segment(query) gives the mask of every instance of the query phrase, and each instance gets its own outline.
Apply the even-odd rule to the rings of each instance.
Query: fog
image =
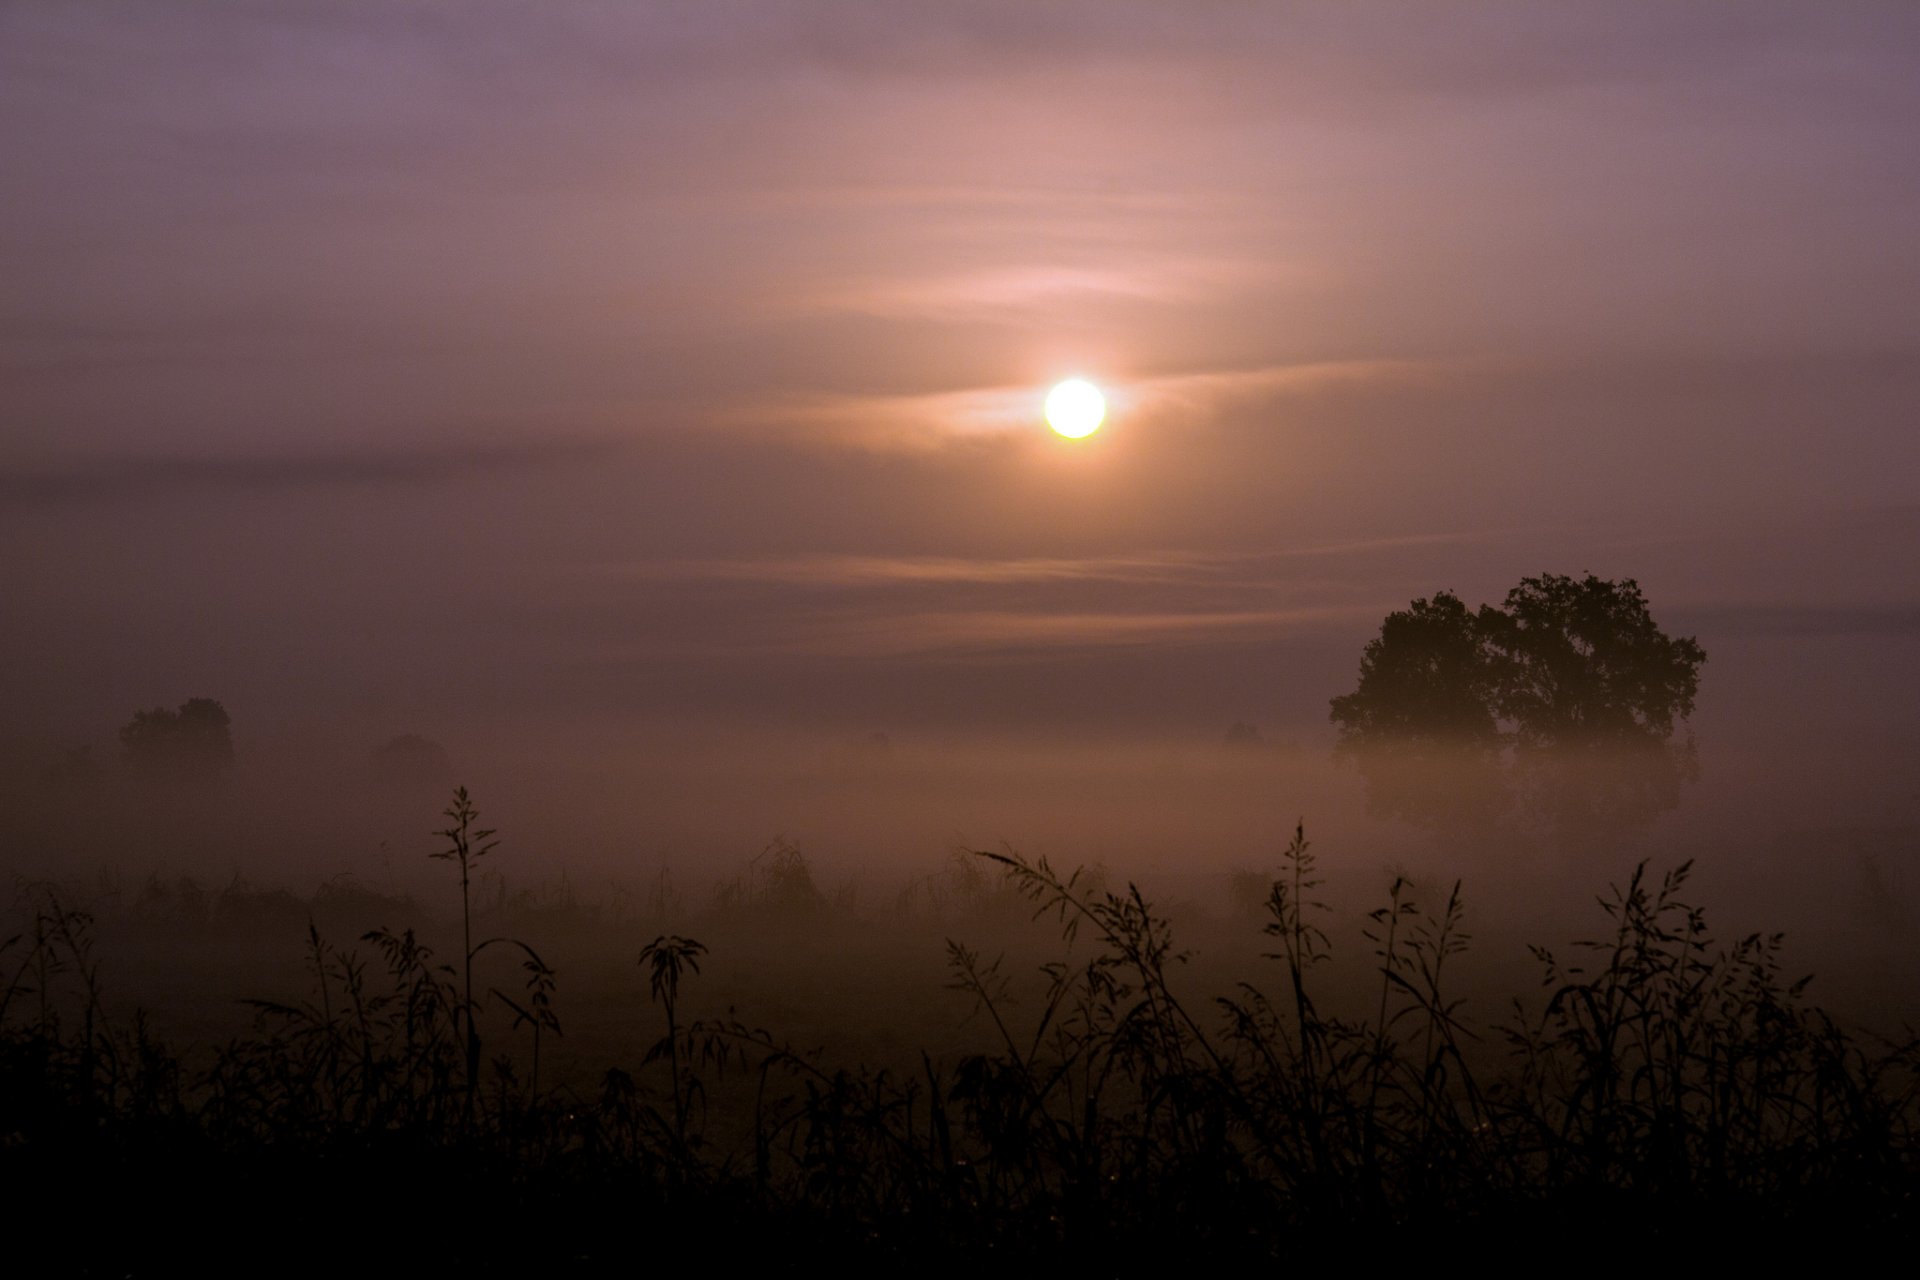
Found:
[[[1150,899],[1179,913],[1187,946],[1245,954],[1258,923],[1235,910],[1235,875],[1271,876],[1297,823],[1313,843],[1339,918],[1357,922],[1404,875],[1431,899],[1459,879],[1482,945],[1518,961],[1524,943],[1562,941],[1598,924],[1592,902],[1644,858],[1658,871],[1694,860],[1693,891],[1724,935],[1785,929],[1791,956],[1856,1013],[1902,1019],[1917,1013],[1909,986],[1886,980],[1920,945],[1920,815],[1913,722],[1896,694],[1863,687],[1857,672],[1894,669],[1912,646],[1871,619],[1849,630],[1702,618],[1707,660],[1690,733],[1699,770],[1671,806],[1641,821],[1571,833],[1523,813],[1452,828],[1396,819],[1371,805],[1363,772],[1337,754],[1325,718],[1180,724],[1171,715],[1125,732],[1110,707],[1066,733],[1043,723],[991,730],[965,721],[911,731],[887,722],[807,731],[722,720],[648,724],[619,715],[517,720],[498,715],[432,723],[249,731],[244,704],[233,704],[234,765],[205,780],[148,776],[127,760],[111,732],[12,742],[6,764],[5,869],[16,885],[57,882],[82,901],[125,910],[153,883],[192,876],[212,891],[236,882],[308,898],[327,884],[416,899],[423,920],[444,919],[451,899],[439,833],[454,785],[466,786],[501,845],[488,867],[499,892],[578,901],[656,923],[665,885],[677,928],[726,928],[722,900],[771,847],[801,852],[828,911],[815,919],[820,947],[833,951],[836,931],[908,924],[896,943],[930,971],[957,922],[925,903],[961,850],[1009,850],[1099,872],[1110,886],[1136,880]],[[1163,660],[1152,651],[1094,660],[1117,700]],[[1434,764],[1435,787],[1457,794],[1472,784],[1465,766]],[[1258,654],[1220,654],[1212,675],[1268,659]],[[425,732],[413,750],[385,747],[397,734]],[[994,677],[975,672],[965,679],[991,692]],[[1274,684],[1301,679],[1272,663]]]

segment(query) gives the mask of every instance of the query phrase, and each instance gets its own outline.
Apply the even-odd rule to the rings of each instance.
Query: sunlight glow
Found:
[[[1103,422],[1106,410],[1105,398],[1096,386],[1083,379],[1074,378],[1061,382],[1051,389],[1045,401],[1045,417],[1050,427],[1061,436],[1078,439],[1092,434]]]

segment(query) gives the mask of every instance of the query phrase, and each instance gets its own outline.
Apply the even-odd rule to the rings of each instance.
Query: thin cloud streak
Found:
[[[745,658],[894,658],[990,663],[1071,660],[1076,653],[1132,647],[1183,648],[1250,640],[1271,641],[1311,628],[1343,627],[1377,614],[1370,605],[1317,605],[1291,608],[1199,611],[1028,612],[1002,609],[948,610],[903,614],[875,612],[786,619],[779,629],[746,629],[727,636],[609,645],[591,656],[636,661],[668,660],[729,663]]]
[[[1111,613],[1029,613],[1005,611],[966,611],[881,620],[869,625],[841,625],[800,643],[803,651],[821,655],[854,656],[965,656],[980,659],[1019,656],[1025,651],[1044,650],[1054,655],[1076,649],[1150,645],[1160,647],[1212,643],[1235,636],[1257,635],[1265,640],[1310,626],[1348,623],[1372,611],[1359,606],[1316,606],[1303,608],[1209,612]]]
[[[1492,533],[1450,532],[1304,546],[1257,552],[1146,551],[1128,555],[1020,558],[809,554],[756,557],[674,559],[594,566],[584,571],[591,577],[629,581],[738,582],[817,587],[880,587],[910,584],[1017,584],[1079,581],[1167,584],[1254,585],[1262,565],[1296,560],[1366,554],[1418,547],[1474,544],[1488,540]]]
[[[614,453],[615,446],[602,442],[574,441],[310,456],[242,457],[129,458],[54,467],[0,469],[0,506],[84,503],[170,497],[198,492],[283,493],[375,486],[438,486],[480,474],[525,472]]]
[[[1171,258],[1156,261],[1131,252],[1125,255],[1126,265],[1045,263],[918,277],[893,276],[852,284],[840,283],[790,299],[784,308],[800,313],[842,313],[895,319],[960,320],[978,319],[1054,323],[1063,308],[1105,305],[1113,302],[1200,303],[1293,273],[1278,264],[1225,259]]]
[[[908,395],[822,395],[751,406],[715,419],[716,425],[777,430],[800,434],[811,442],[861,447],[882,451],[925,451],[956,443],[1033,432],[1041,421],[1045,385],[1004,385]],[[1106,395],[1112,420],[1132,415],[1142,423],[1158,426],[1212,416],[1257,399],[1309,393],[1345,385],[1369,385],[1439,376],[1448,366],[1438,362],[1396,359],[1330,361],[1130,377],[1105,377],[1089,370]]]
[[[1262,396],[1312,392],[1340,385],[1376,385],[1388,382],[1406,382],[1423,377],[1437,377],[1454,365],[1409,359],[1359,359],[1162,375],[1120,385],[1109,397],[1119,409],[1136,409],[1159,416],[1178,410],[1209,415]]]
[[[605,574],[629,580],[678,581],[729,581],[801,586],[850,587],[914,584],[1012,584],[1084,581],[1171,583],[1214,570],[1226,558],[1192,553],[1167,552],[1129,556],[1007,559],[924,556],[803,555],[756,558],[653,561],[604,569]]]

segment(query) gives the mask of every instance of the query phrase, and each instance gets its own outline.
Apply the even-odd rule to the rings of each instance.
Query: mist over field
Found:
[[[1512,950],[1579,931],[1596,896],[1646,858],[1658,869],[1694,859],[1696,894],[1725,930],[1785,929],[1791,958],[1860,1008],[1895,1020],[1920,1015],[1911,986],[1889,980],[1920,946],[1920,811],[1911,720],[1897,696],[1870,696],[1855,672],[1895,669],[1912,645],[1878,618],[1823,632],[1795,618],[1719,621],[1707,614],[1695,630],[1710,652],[1691,729],[1700,770],[1675,807],[1645,823],[1577,839],[1521,818],[1480,834],[1436,831],[1369,811],[1364,780],[1307,698],[1282,696],[1314,672],[1325,696],[1349,688],[1360,635],[1341,656],[1336,628],[1288,652],[1253,644],[1210,656],[1183,694],[1219,709],[1210,719],[1141,684],[1170,662],[1156,651],[1096,655],[1052,664],[1048,679],[1067,724],[1030,705],[995,727],[963,712],[908,728],[879,717],[810,730],[744,716],[655,724],[609,713],[517,718],[458,709],[443,722],[291,725],[256,735],[235,704],[235,765],[205,786],[142,777],[108,737],[17,740],[7,762],[6,869],[17,885],[42,880],[71,885],[79,900],[129,906],[150,882],[193,876],[213,892],[233,881],[307,897],[327,883],[415,897],[428,917],[448,908],[450,885],[434,853],[452,787],[466,785],[503,842],[490,871],[515,893],[559,895],[634,916],[667,881],[681,921],[700,921],[776,841],[799,849],[833,914],[820,919],[822,947],[833,948],[834,922],[865,928],[945,875],[959,850],[1008,849],[1139,883],[1154,901],[1187,909],[1185,944],[1243,951],[1258,925],[1233,910],[1235,873],[1271,874],[1297,822],[1319,850],[1331,898],[1355,921],[1404,873],[1431,897],[1459,878],[1486,946]],[[988,701],[999,687],[1031,681],[1031,662],[1013,670],[947,670],[921,678]],[[898,944],[933,964],[957,923],[932,911]],[[429,730],[424,756],[380,748],[415,728]],[[70,753],[84,742],[92,751],[76,772]],[[1228,690],[1247,691],[1237,718]]]

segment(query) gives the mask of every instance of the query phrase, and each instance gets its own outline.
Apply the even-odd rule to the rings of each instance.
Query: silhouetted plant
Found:
[[[697,941],[676,936],[662,935],[642,949],[638,963],[648,974],[650,991],[654,1002],[663,1008],[667,1023],[667,1036],[648,1052],[647,1061],[654,1061],[664,1051],[670,1063],[673,1107],[673,1133],[676,1143],[684,1148],[687,1136],[687,1120],[690,1103],[689,1091],[683,1084],[677,1004],[680,983],[684,973],[699,973],[699,956],[705,954],[705,947]]]
[[[562,1028],[553,1004],[553,995],[556,985],[555,974],[531,947],[523,943],[516,943],[524,953],[522,967],[526,974],[523,1002],[514,1000],[496,988],[491,993],[515,1013],[514,1028],[531,1027],[533,1037],[532,1064],[528,1091],[537,1096],[542,1032],[550,1032],[557,1037],[562,1034]]]
[[[473,967],[477,949],[472,940],[471,877],[476,864],[497,847],[494,829],[478,829],[474,824],[478,816],[465,787],[457,787],[452,803],[444,814],[452,824],[438,833],[448,841],[448,848],[429,855],[435,859],[456,862],[460,875],[463,951],[461,1016],[464,1022],[464,1040],[466,1056],[466,1103],[470,1113],[477,1083],[480,1056],[480,1038],[475,1021],[476,1007],[473,997]]]

